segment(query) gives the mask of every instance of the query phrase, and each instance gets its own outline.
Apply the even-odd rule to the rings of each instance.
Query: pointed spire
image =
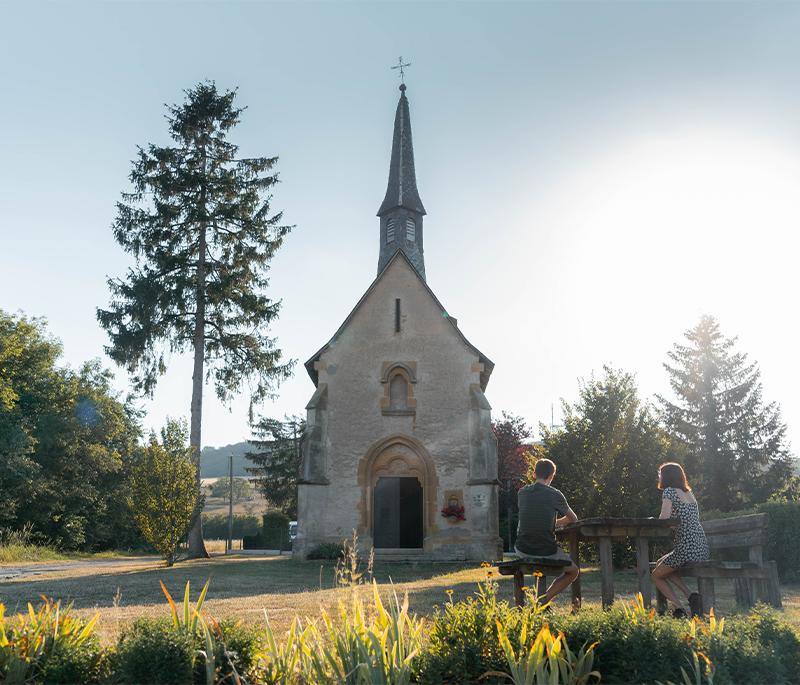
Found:
[[[412,136],[408,99],[405,94],[406,88],[404,82],[400,87],[401,94],[397,107],[394,125],[394,131],[389,176],[386,194],[378,212],[379,217],[394,208],[402,207],[423,215],[427,214],[418,193],[416,184]]]

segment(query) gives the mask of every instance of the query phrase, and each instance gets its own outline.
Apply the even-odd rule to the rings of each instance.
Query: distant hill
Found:
[[[229,466],[228,459],[231,453],[234,457],[233,462],[233,476],[250,476],[245,469],[253,464],[243,456],[248,452],[253,450],[252,446],[246,441],[220,447],[206,447],[201,450],[201,478],[209,478],[227,476],[229,472]]]

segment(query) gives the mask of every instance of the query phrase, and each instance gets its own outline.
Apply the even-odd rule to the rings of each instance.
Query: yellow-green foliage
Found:
[[[168,422],[167,428],[162,433],[164,444],[159,444],[155,437],[151,437],[150,443],[141,450],[131,472],[129,504],[135,520],[143,536],[164,558],[169,566],[173,565],[179,543],[185,536],[194,517],[198,512],[199,497],[196,485],[196,466],[191,457],[191,449],[185,446],[185,429],[175,422]]]
[[[577,653],[571,652],[563,633],[553,634],[548,625],[544,625],[529,645],[527,625],[523,625],[519,640],[520,644],[519,650],[515,651],[501,622],[496,620],[499,641],[507,660],[508,672],[488,672],[485,676],[498,676],[507,678],[517,685],[585,685],[593,679],[600,682],[600,673],[592,669],[594,658],[594,648],[597,643],[582,647]]]
[[[423,621],[410,614],[407,596],[401,602],[394,592],[388,610],[379,596],[377,585],[373,583],[373,601],[368,610],[354,589],[350,606],[340,603],[338,621],[323,611],[321,629],[313,622],[303,623],[296,618],[285,641],[277,640],[267,619],[266,628],[267,645],[262,658],[262,677],[265,682],[286,685],[305,683],[345,683],[349,685],[407,685],[411,679],[413,661],[423,644]]]
[[[100,678],[103,655],[94,631],[97,615],[86,621],[71,614],[71,605],[62,609],[59,603],[46,598],[37,611],[28,603],[28,612],[5,618],[5,606],[0,603],[0,681],[9,685],[37,682],[93,682]]]

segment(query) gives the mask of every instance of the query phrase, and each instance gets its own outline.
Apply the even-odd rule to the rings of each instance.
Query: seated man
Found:
[[[515,547],[518,554],[522,556],[546,558],[571,561],[570,556],[558,546],[554,533],[555,528],[577,521],[577,517],[567,503],[563,494],[551,486],[556,472],[556,465],[550,459],[539,459],[534,466],[535,482],[519,490],[518,497],[518,508],[519,512],[518,529]],[[579,568],[573,562],[564,568],[564,572],[549,587],[542,601],[547,603],[572,584],[579,575]]]

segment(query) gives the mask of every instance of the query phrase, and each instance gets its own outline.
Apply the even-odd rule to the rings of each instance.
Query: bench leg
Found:
[[[652,596],[652,587],[650,575],[649,558],[649,542],[647,538],[643,537],[636,538],[637,556],[638,589],[642,596],[645,607],[650,607]]]
[[[780,586],[776,563],[775,561],[770,561],[765,565],[768,571],[769,577],[767,581],[769,602],[774,608],[782,608],[782,603]]]
[[[715,588],[715,583],[713,578],[702,578],[698,578],[698,590],[702,597],[704,614],[709,614],[711,608],[712,608],[716,605]]]
[[[516,571],[513,576],[514,580],[514,595],[515,605],[518,607],[523,607],[525,603],[525,596],[523,588],[524,584],[524,574],[520,571]]]
[[[581,580],[580,574],[577,579],[571,584],[571,600],[573,609],[579,609],[582,603]],[[579,552],[579,548],[577,532],[570,533],[569,541],[570,555],[573,562],[576,566],[580,567]]]
[[[734,583],[735,597],[737,605],[744,608],[748,608],[753,605],[757,590],[756,585],[757,581],[744,578],[735,578]]]

